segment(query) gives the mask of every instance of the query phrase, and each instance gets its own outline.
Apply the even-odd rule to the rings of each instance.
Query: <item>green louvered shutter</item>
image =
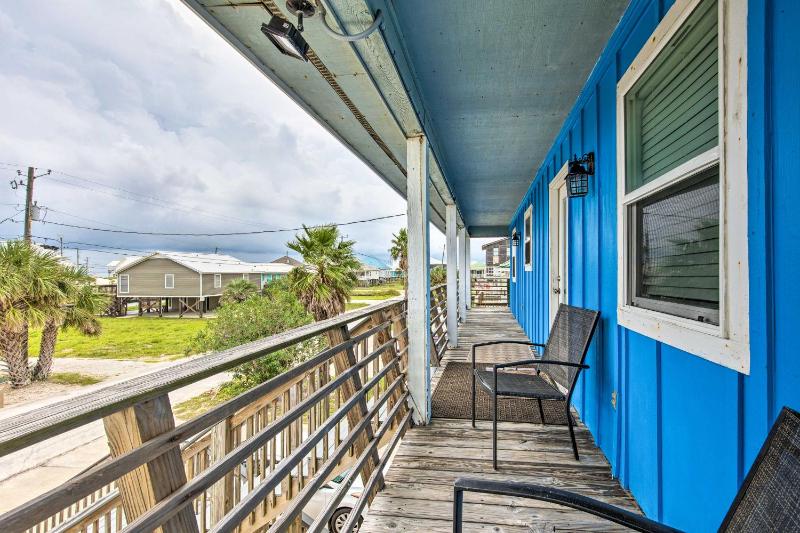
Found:
[[[703,1],[626,95],[626,192],[630,192],[694,157],[718,145],[718,85],[717,2]]]

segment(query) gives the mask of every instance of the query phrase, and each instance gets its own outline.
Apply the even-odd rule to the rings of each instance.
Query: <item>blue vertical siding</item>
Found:
[[[600,309],[603,319],[587,359],[592,368],[581,377],[573,402],[624,486],[630,489],[647,515],[688,531],[715,531],[775,418],[784,404],[800,409],[800,361],[796,331],[800,318],[800,285],[796,281],[796,266],[800,260],[800,222],[796,213],[800,200],[796,166],[800,158],[800,110],[795,92],[800,85],[800,49],[793,35],[795,21],[800,18],[800,2],[789,0],[750,0],[748,19],[748,195],[751,345],[751,373],[745,376],[617,325],[616,84],[671,5],[671,0],[633,0],[509,225],[522,234],[524,211],[533,204],[533,269],[525,272],[521,253],[517,253],[517,281],[511,288],[511,308],[532,340],[544,342],[549,328],[548,257],[548,184],[570,155],[595,151],[597,171],[587,198],[570,200],[569,239],[569,303]]]

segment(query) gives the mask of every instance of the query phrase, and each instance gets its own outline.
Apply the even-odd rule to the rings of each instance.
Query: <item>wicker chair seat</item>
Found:
[[[497,372],[497,395],[502,396],[509,396],[525,398],[548,400],[564,400],[566,396],[539,375],[510,372]],[[485,370],[476,370],[476,375],[481,386],[489,393],[493,393],[493,372]]]

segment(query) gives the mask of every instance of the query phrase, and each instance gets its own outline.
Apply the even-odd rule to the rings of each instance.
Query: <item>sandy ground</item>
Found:
[[[101,420],[86,425],[7,456],[0,459],[0,513],[7,511],[66,481],[109,453]],[[0,420],[38,409],[46,409],[48,405],[76,395],[81,395],[131,377],[149,373],[178,364],[186,359],[170,362],[148,363],[132,361],[57,358],[55,362],[54,372],[79,372],[105,378],[103,382],[90,386],[75,386],[47,384],[35,384],[22,390],[7,392],[5,407],[0,410]],[[173,405],[220,385],[231,378],[230,373],[222,373],[170,393],[170,399]]]

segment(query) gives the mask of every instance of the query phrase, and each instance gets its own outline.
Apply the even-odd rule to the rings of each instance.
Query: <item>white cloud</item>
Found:
[[[117,2],[37,0],[0,5],[0,117],[0,161],[54,169],[100,182],[112,189],[57,173],[37,180],[36,199],[50,209],[47,220],[90,226],[105,224],[136,230],[187,232],[224,232],[352,220],[405,212],[405,202],[370,170],[177,0],[136,0]],[[289,233],[253,237],[193,238],[129,236],[34,224],[34,235],[137,249],[221,250],[248,259],[265,261],[283,253]],[[386,258],[391,233],[406,223],[400,218],[343,228],[365,254]],[[0,220],[13,214],[23,195],[0,184]],[[126,200],[119,188],[164,200],[147,203]],[[444,237],[432,230],[431,256],[439,258]],[[89,251],[90,261],[95,270],[113,257]],[[0,236],[11,236],[20,230],[9,223],[0,225]],[[14,167],[0,166],[0,175],[11,179]],[[480,243],[473,244],[473,257],[479,257]],[[182,208],[168,207],[164,202],[181,204]]]

